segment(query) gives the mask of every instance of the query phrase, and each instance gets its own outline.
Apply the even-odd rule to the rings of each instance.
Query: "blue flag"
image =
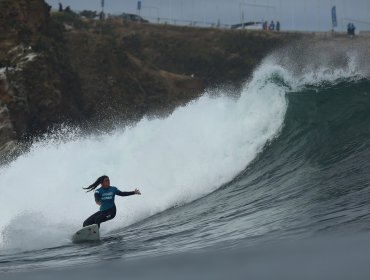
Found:
[[[334,5],[331,10],[332,20],[332,24],[333,28],[336,27],[337,27],[337,19],[336,12],[336,8]]]
[[[138,1],[137,4],[137,9],[140,10],[141,10],[141,1]]]

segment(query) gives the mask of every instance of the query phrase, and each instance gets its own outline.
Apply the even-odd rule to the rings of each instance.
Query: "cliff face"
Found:
[[[47,21],[49,13],[49,7],[42,2],[38,1],[0,1],[0,152],[2,155],[6,152],[14,152],[17,147],[16,142],[18,136],[16,130],[17,123],[21,123],[22,115],[24,115],[22,108],[25,101],[22,97],[16,95],[15,92],[10,84],[9,79],[12,74],[16,70],[15,66],[20,65],[27,59],[19,57],[18,53],[23,52],[24,48],[20,45],[22,41],[29,42],[32,35],[45,33],[47,26]],[[18,108],[14,111],[12,110]]]
[[[296,35],[269,34],[260,32],[232,31],[127,23],[116,20],[109,20],[102,22],[83,20],[75,14],[66,12],[50,14],[50,7],[42,0],[0,0],[0,153],[14,151],[18,143],[48,130],[54,125],[61,123],[82,124],[92,126],[105,126],[117,121],[136,120],[147,114],[165,114],[170,112],[176,107],[200,95],[205,87],[226,84],[238,86],[244,81],[264,56],[274,48],[295,39]]]
[[[64,119],[69,115],[74,119],[82,118],[78,107],[79,96],[73,75],[69,70],[68,62],[63,57],[63,48],[57,44],[63,37],[62,29],[51,20],[49,13],[50,7],[42,1],[37,0],[27,1],[15,1],[1,0],[0,5],[0,25],[2,30],[0,41],[0,108],[2,112],[0,120],[0,153],[15,151],[17,142],[21,142],[26,138],[45,131],[48,127]]]
[[[19,1],[12,1],[2,0],[0,3],[0,30],[4,32],[2,32],[2,36],[6,36],[8,38],[17,39],[21,36],[23,37],[39,35],[40,34],[44,34],[47,32],[49,25],[49,14],[50,8],[47,4],[42,1],[37,0]]]

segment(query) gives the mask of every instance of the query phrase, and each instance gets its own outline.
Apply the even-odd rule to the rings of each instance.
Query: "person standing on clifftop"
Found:
[[[272,31],[276,30],[275,29],[275,26],[274,21],[271,21],[269,26],[269,30]]]
[[[355,35],[355,27],[353,23],[351,22],[349,23],[348,23],[347,27],[347,31],[348,35],[352,36],[351,37]]]
[[[63,6],[59,1],[59,7],[58,11],[61,12],[63,12]]]
[[[276,26],[276,31],[280,31],[280,23],[281,22],[277,21]]]
[[[268,30],[268,26],[267,28],[268,25],[268,22],[266,21],[264,21],[263,26],[263,30],[266,31]]]

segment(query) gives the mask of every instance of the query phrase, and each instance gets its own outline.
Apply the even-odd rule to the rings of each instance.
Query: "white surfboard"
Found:
[[[72,241],[73,243],[77,243],[89,241],[99,241],[100,239],[100,237],[99,228],[97,224],[92,224],[94,225],[91,225],[84,227],[76,232],[72,237]]]

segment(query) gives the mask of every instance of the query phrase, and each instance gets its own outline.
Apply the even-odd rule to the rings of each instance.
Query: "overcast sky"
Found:
[[[337,12],[338,30],[345,30],[348,22],[354,22],[356,28],[356,32],[360,30],[370,30],[370,0],[248,0],[244,1],[240,0],[142,0],[140,15],[148,19],[152,22],[157,22],[157,18],[161,18],[160,22],[168,21],[173,23],[175,19],[177,24],[189,24],[190,21],[196,21],[198,25],[213,23],[229,24],[240,23],[243,15],[246,21],[280,20],[282,29],[291,30],[327,31],[331,29],[331,7],[335,4]],[[55,11],[58,7],[60,1],[64,7],[69,5],[72,10],[80,11],[85,9],[101,11],[101,0],[45,0]],[[105,0],[105,7],[104,9],[106,13],[119,14],[123,12],[138,14],[137,5],[138,0]]]

